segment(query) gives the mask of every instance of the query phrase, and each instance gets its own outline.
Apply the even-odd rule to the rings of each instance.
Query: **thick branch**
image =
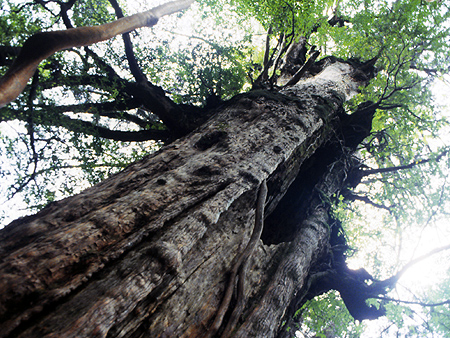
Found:
[[[194,0],[179,0],[158,6],[148,11],[140,13],[105,24],[93,27],[83,27],[59,31],[38,33],[29,38],[25,43],[20,54],[12,66],[0,81],[0,108],[13,100],[20,94],[35,71],[40,62],[58,51],[74,47],[78,47],[90,45],[102,41],[107,40],[119,34],[123,34],[142,27],[146,26],[150,27],[156,24],[159,18],[179,11],[188,8]]]
[[[123,111],[138,108],[142,105],[138,101],[132,99],[127,101],[115,102],[113,101],[97,103],[87,103],[68,105],[54,106],[38,105],[36,110],[34,112],[35,117],[53,115],[53,120],[57,123],[54,125],[61,125],[58,122],[58,115],[68,112],[91,114],[98,114],[99,116],[123,120],[134,123],[142,128],[148,128],[151,123],[150,121],[144,120],[137,116]],[[17,120],[26,121],[26,116],[22,110],[16,110],[5,108],[0,109],[0,110],[5,112],[0,119],[0,121]]]
[[[154,130],[132,131],[117,131],[102,127],[98,126],[95,126],[84,121],[78,121],[82,124],[90,124],[86,127],[91,128],[92,132],[86,134],[91,134],[96,136],[117,141],[130,142],[136,142],[152,140],[160,141],[160,140],[164,141],[170,138],[170,133],[166,130]]]
[[[174,137],[179,137],[196,128],[201,122],[206,120],[208,116],[200,109],[194,107],[182,106],[176,104],[166,96],[163,89],[148,82],[142,83],[137,83],[129,82],[118,77],[116,75],[110,74],[112,78],[108,76],[88,75],[77,75],[64,77],[58,82],[65,86],[90,86],[106,91],[110,90],[109,86],[119,86],[120,90],[120,94],[125,94],[117,99],[125,99],[128,102],[133,102],[131,106],[123,109],[130,109],[139,106],[143,106],[147,110],[158,116],[162,120],[165,125],[174,135]],[[57,86],[56,78],[42,83],[41,88],[47,89]],[[110,110],[121,109],[121,108],[108,109]]]
[[[124,43],[125,47],[125,51],[130,69],[131,72],[137,82],[143,82],[147,81],[147,79],[141,70],[138,64],[134,54],[133,47],[129,33],[123,33],[122,36]],[[114,9],[117,17],[119,19],[124,17],[122,10],[116,0],[108,0]]]
[[[174,104],[171,100],[167,98],[162,90],[149,82],[139,66],[134,53],[133,47],[129,33],[124,33],[122,36],[124,43],[126,56],[129,64],[130,70],[138,85],[142,87],[139,90],[143,89],[145,99],[143,99],[145,106],[152,111],[162,119],[169,129],[173,130],[177,134],[181,135],[185,133],[179,126],[182,125],[181,116],[178,115],[179,107]],[[109,0],[115,11],[117,17],[122,19],[123,13],[119,5],[116,0]]]
[[[57,113],[40,120],[40,124],[50,125],[64,128],[71,131],[81,131],[87,135],[90,135],[118,141],[131,142],[137,142],[150,140],[165,141],[171,137],[170,131],[166,130],[149,129],[138,131],[128,131],[112,130],[108,128],[96,125],[90,122],[71,118],[62,114]],[[14,119],[18,119],[23,121],[27,121],[27,114],[20,112],[10,110],[8,115],[12,113],[15,114]],[[55,113],[50,111],[44,112],[38,111],[34,111],[34,118],[37,119],[41,117],[39,116],[46,113],[48,114]],[[122,117],[120,113],[110,113],[113,114],[117,114],[116,118]],[[129,118],[133,115],[127,114]],[[105,113],[101,115],[106,115],[109,113]]]
[[[117,141],[131,142],[135,142],[153,140],[162,140],[164,141],[170,138],[170,132],[166,130],[155,130],[129,131],[122,131],[112,130],[101,126],[95,125],[89,122],[80,120],[74,120],[67,117],[63,116],[62,120],[69,120],[61,126],[66,127],[66,124],[74,125],[74,129],[78,128],[88,135],[96,136]]]

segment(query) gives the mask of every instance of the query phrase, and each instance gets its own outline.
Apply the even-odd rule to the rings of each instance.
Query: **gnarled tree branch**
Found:
[[[119,19],[113,22],[93,27],[82,27],[70,29],[63,31],[58,31],[38,33],[29,38],[25,43],[18,57],[14,63],[4,76],[0,80],[0,107],[2,107],[16,98],[22,91],[25,87],[28,81],[33,75],[39,63],[56,52],[73,47],[87,46],[102,41],[107,40],[119,34],[123,34],[132,30],[146,26],[150,27],[156,24],[159,18],[188,8],[194,0],[178,0],[158,6],[150,10],[127,17]]]

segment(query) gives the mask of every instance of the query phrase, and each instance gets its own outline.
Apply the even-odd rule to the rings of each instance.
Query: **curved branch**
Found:
[[[114,107],[104,108],[110,110],[124,110],[143,106],[147,110],[158,116],[175,137],[179,137],[196,128],[200,123],[208,118],[208,115],[195,107],[190,107],[176,104],[169,98],[165,94],[163,89],[154,85],[149,82],[141,83],[135,83],[119,78],[97,75],[75,75],[63,77],[59,81],[61,86],[91,86],[105,91],[109,90],[108,86],[119,86],[121,96],[116,98],[116,102],[122,99],[126,102],[132,102],[131,106],[121,108],[120,106]],[[42,89],[54,88],[57,79],[51,79],[39,84]],[[15,117],[21,115],[21,112],[17,111]],[[8,116],[4,113],[3,116]]]
[[[137,131],[128,131],[112,130],[108,128],[96,125],[94,123],[90,122],[71,118],[63,114],[57,113],[51,115],[51,111],[47,112],[34,110],[35,120],[45,114],[48,115],[39,122],[41,124],[64,128],[70,131],[78,132],[82,131],[84,134],[94,136],[100,137],[117,141],[132,142],[146,141],[150,140],[163,141],[169,140],[172,136],[171,132],[167,130],[148,129]],[[27,121],[27,115],[20,111],[15,111],[9,110],[9,114],[4,114],[7,115],[16,114],[13,119],[18,119],[23,121]],[[120,117],[120,113],[110,113],[113,114],[119,114]],[[4,121],[7,119],[2,119],[0,121]],[[146,127],[150,124],[149,122]]]
[[[158,6],[150,10],[127,17],[119,19],[113,22],[93,27],[82,27],[70,29],[63,31],[44,32],[35,34],[26,41],[22,49],[20,54],[14,63],[4,76],[0,80],[0,107],[2,107],[16,98],[20,94],[35,71],[40,62],[58,51],[74,47],[78,47],[90,45],[102,41],[107,40],[119,34],[122,34],[146,26],[150,27],[156,24],[160,17],[167,15],[186,9],[190,6],[193,0],[178,0]]]
[[[397,272],[395,276],[392,276],[397,280],[405,273],[407,269],[408,269],[415,264],[423,260],[428,258],[433,255],[443,251],[448,250],[450,249],[450,244],[440,247],[436,248],[425,254],[412,260],[408,263],[401,269]]]
[[[435,249],[417,258],[412,260],[406,264],[394,275],[387,279],[380,281],[376,281],[370,286],[375,290],[379,291],[379,290],[388,288],[392,288],[407,270],[408,269],[415,264],[425,259],[426,259],[435,254],[450,249],[450,244]],[[375,296],[370,298],[376,298]]]
[[[52,114],[56,123],[58,120],[58,115],[68,112],[91,114],[98,114],[99,116],[123,120],[134,123],[144,129],[149,127],[152,123],[137,116],[123,111],[127,110],[139,108],[141,105],[139,100],[129,99],[120,102],[111,101],[95,103],[83,103],[79,104],[54,106],[48,105],[40,105],[34,106],[39,109],[34,111],[35,117]],[[4,111],[5,112],[0,119],[0,121],[20,120],[24,121],[26,120],[26,116],[22,110],[17,110],[6,108],[1,108],[0,112]]]

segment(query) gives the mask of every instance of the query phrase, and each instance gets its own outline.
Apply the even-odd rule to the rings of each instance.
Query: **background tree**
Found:
[[[329,2],[240,2],[234,7],[218,2],[201,10],[205,22],[214,19],[226,33],[226,24],[256,19],[268,33],[264,49],[256,50],[249,29],[239,41],[197,33],[191,36],[189,55],[173,45],[181,43],[173,28],[155,34],[164,41],[133,47],[128,32],[123,37],[124,52],[120,53],[121,40],[54,55],[41,64],[20,98],[1,110],[2,121],[23,120],[25,143],[30,156],[23,161],[14,139],[4,139],[8,156],[16,156],[18,179],[10,188],[11,196],[23,192],[32,206],[39,206],[75,188],[66,180],[58,191],[38,180],[52,176],[54,169],[82,168],[91,182],[95,182],[161,142],[172,143],[156,155],[148,157],[79,196],[52,204],[34,217],[14,222],[2,232],[3,290],[11,290],[2,297],[4,336],[56,333],[67,335],[172,335],[243,335],[287,336],[292,332],[294,313],[316,295],[338,289],[351,315],[358,320],[382,316],[393,297],[385,296],[401,275],[375,269],[378,262],[395,252],[398,260],[389,262],[394,273],[405,264],[400,249],[407,230],[430,225],[445,209],[445,174],[448,149],[435,141],[446,122],[431,103],[429,85],[434,78],[445,74],[447,49],[447,3],[426,4],[418,1],[386,3],[345,2],[334,7]],[[17,7],[4,2],[5,43],[17,42],[20,47],[33,30],[62,24],[67,28],[107,22],[124,14],[117,3],[30,3]],[[370,258],[375,263],[371,273],[347,268],[348,245],[363,239],[357,219],[350,219],[347,201],[361,201],[386,213],[387,226],[373,242],[396,244],[392,250],[387,249]],[[13,44],[2,48],[4,65],[20,50]],[[261,204],[267,198],[255,194],[266,179],[269,187],[265,213]],[[157,141],[125,150],[119,141]],[[337,325],[324,321],[314,329],[337,333]],[[259,244],[254,218],[266,217]],[[343,106],[357,86],[367,86]],[[244,249],[248,237],[256,246]],[[384,298],[383,302],[365,303],[369,299]],[[228,17],[221,13],[228,8],[235,12]],[[236,295],[232,296],[235,280],[239,280]],[[248,94],[232,95],[251,87]],[[319,57],[319,53],[332,53],[333,57]],[[434,302],[446,310],[446,302]]]

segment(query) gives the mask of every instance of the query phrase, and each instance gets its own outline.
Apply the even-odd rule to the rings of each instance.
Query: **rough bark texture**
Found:
[[[215,317],[235,258],[245,247],[253,229],[256,196],[260,183],[266,178],[269,190],[266,205],[266,217],[277,213],[291,184],[297,177],[303,163],[334,135],[342,103],[360,84],[352,78],[353,67],[336,61],[317,76],[278,93],[261,90],[238,96],[218,108],[216,115],[196,131],[132,165],[122,172],[76,196],[52,204],[36,215],[15,221],[0,233],[0,279],[0,337],[200,337],[205,334]],[[336,175],[328,168],[316,179],[319,189],[310,195],[305,211],[289,234],[271,244],[260,242],[250,260],[250,268],[246,276],[246,304],[240,321],[233,332],[235,337],[274,337],[279,333],[282,322],[291,311],[289,306],[300,297],[311,266],[324,252],[329,235],[327,210],[317,192],[328,194],[337,193],[344,183],[345,172],[340,169]],[[271,231],[284,232],[284,224],[271,220]]]

